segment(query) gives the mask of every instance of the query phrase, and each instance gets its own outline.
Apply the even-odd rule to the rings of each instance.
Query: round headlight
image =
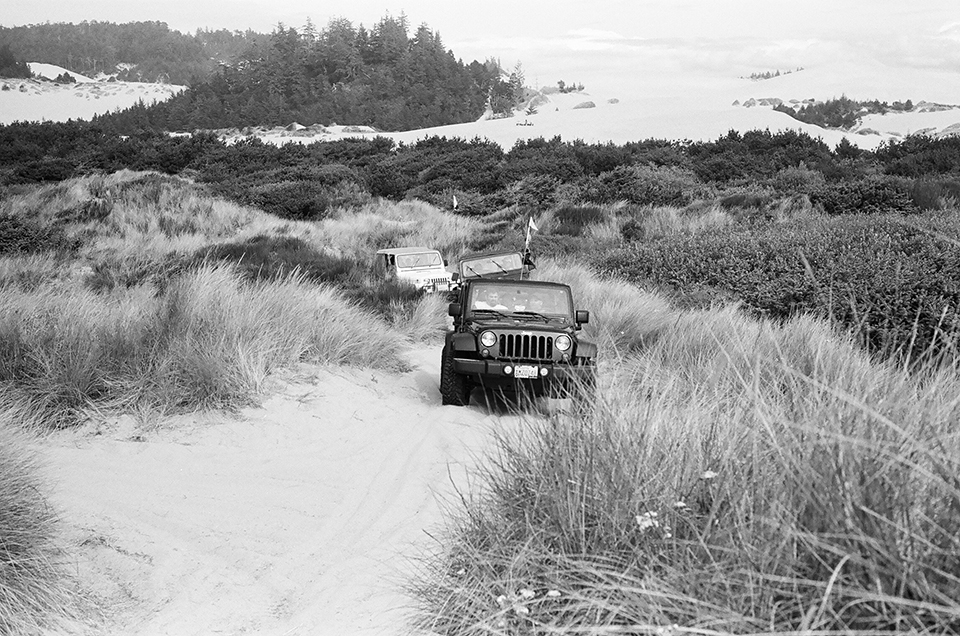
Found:
[[[566,335],[562,335],[557,338],[555,342],[555,346],[559,351],[564,352],[569,350],[572,345],[572,341],[570,337]]]
[[[486,347],[492,347],[497,342],[496,336],[493,332],[489,331],[481,333],[480,340],[481,344]]]

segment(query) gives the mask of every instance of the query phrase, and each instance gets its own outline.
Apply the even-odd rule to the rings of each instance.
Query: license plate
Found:
[[[515,367],[514,377],[519,378],[537,378],[539,375],[539,369],[537,366],[527,365],[519,365]]]

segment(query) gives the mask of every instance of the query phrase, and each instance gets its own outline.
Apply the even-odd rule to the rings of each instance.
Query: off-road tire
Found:
[[[453,367],[453,353],[445,346],[442,352],[440,383],[440,390],[443,405],[465,406],[469,404],[472,388],[470,380],[465,376],[456,372]]]

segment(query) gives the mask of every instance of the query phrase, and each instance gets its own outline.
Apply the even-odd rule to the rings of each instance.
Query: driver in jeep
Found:
[[[507,309],[507,306],[501,300],[499,290],[492,288],[485,292],[481,290],[474,302],[474,309],[489,309],[500,310]]]

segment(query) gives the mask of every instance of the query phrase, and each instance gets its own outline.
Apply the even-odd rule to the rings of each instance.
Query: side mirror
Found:
[[[450,303],[448,307],[448,315],[454,317],[459,317],[462,312],[462,308],[459,302]]]
[[[575,313],[575,319],[576,323],[580,324],[584,324],[589,322],[589,311],[585,310],[577,310]]]
[[[454,282],[459,281],[460,277],[459,273],[455,272],[454,271],[451,275],[451,281]]]
[[[447,267],[449,264],[447,259],[445,258],[444,257],[443,262],[444,267]]]

